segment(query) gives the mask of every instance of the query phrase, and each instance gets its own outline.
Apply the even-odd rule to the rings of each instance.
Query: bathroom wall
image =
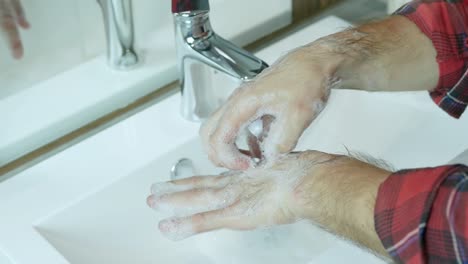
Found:
[[[76,65],[103,53],[105,48],[105,40],[104,29],[101,12],[96,0],[22,0],[27,16],[33,27],[29,30],[21,32],[25,48],[25,57],[19,61],[12,60],[4,40],[0,38],[0,99],[21,91],[40,81],[71,68]],[[211,0],[212,12],[212,21],[216,30],[221,34],[240,44],[245,44],[257,38],[262,34],[267,34],[274,29],[275,25],[267,25],[262,29],[262,24],[270,14],[277,14],[279,10],[284,10],[284,14],[290,14],[291,0],[260,0],[256,1],[240,0]],[[133,0],[137,47],[143,48],[149,48],[152,41],[164,41],[170,43],[172,39],[157,39],[162,31],[172,30],[171,0]],[[245,30],[256,26],[258,31],[252,31],[248,35]],[[246,16],[253,16],[253,19],[242,19]],[[245,24],[253,21],[259,22],[256,24]],[[284,17],[277,22],[285,23]]]

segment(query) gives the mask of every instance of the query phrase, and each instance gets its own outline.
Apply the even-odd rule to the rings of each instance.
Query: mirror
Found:
[[[106,122],[100,121],[111,115],[119,116],[122,108],[146,98],[154,97],[157,90],[173,82],[178,78],[176,62],[171,1],[135,0],[98,0],[0,0],[0,10],[7,10],[15,19],[20,6],[30,27],[18,25],[16,20],[10,25],[18,27],[18,34],[24,49],[23,55],[11,52],[9,41],[3,33],[0,38],[0,175],[30,163],[86,137],[83,128],[94,122],[91,126],[100,128]],[[211,0],[211,21],[219,34],[238,45],[243,46],[290,24],[292,11],[291,0],[257,1],[223,1]],[[108,58],[129,51],[133,40],[133,47],[139,58],[137,66],[123,71],[108,66]],[[256,11],[245,14],[245,5]],[[122,56],[132,60],[130,51]],[[238,20],[239,13],[246,19]],[[101,12],[99,2],[106,12]],[[121,43],[124,49],[117,49]],[[134,31],[129,30],[132,23]],[[171,90],[176,91],[176,84]],[[128,7],[131,3],[131,13]]]

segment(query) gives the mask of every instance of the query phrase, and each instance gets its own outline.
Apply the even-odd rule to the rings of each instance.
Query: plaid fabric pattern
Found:
[[[402,15],[406,17],[416,24],[426,36],[430,38],[437,52],[437,60],[439,67],[439,81],[437,87],[430,94],[435,103],[450,115],[456,118],[461,116],[468,104],[468,37],[468,0],[416,0],[405,5],[395,12],[396,15]]]
[[[468,263],[468,167],[460,165],[454,165],[435,168],[430,168],[400,171],[392,175],[380,186],[375,209],[375,224],[376,230],[385,248],[397,263],[417,264],[422,263]]]

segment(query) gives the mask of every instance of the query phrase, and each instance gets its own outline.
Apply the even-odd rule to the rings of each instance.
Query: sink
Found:
[[[270,229],[244,232],[222,230],[193,237],[180,242],[172,242],[163,237],[156,228],[159,216],[146,206],[145,202],[151,183],[169,179],[170,169],[181,157],[191,159],[197,174],[204,175],[219,173],[223,170],[214,167],[209,163],[199,141],[195,139],[179,147],[162,158],[154,161],[134,173],[39,223],[34,227],[71,263],[85,263],[89,264],[108,263],[149,263],[295,263],[308,263],[332,246],[333,237],[309,223],[305,222]]]
[[[71,263],[202,263],[330,263],[330,256],[351,254],[357,263],[379,263],[383,261],[368,253],[323,231],[306,221],[270,229],[241,232],[225,230],[199,235],[180,242],[169,241],[159,233],[156,226],[161,217],[146,206],[145,201],[152,182],[170,180],[170,169],[181,158],[191,159],[196,175],[207,175],[220,174],[222,170],[213,166],[203,151],[199,139],[195,137],[161,157],[153,160],[140,169],[35,224],[35,229]],[[413,167],[434,166],[445,163],[457,154],[457,140],[448,140],[441,144],[436,143],[424,144],[443,133],[447,127],[452,128],[451,137],[462,139],[467,127],[442,115],[438,118],[407,104],[397,104],[392,100],[387,100],[390,95],[370,94],[349,91],[334,91],[329,104],[316,121],[304,134],[298,146],[298,150],[314,149],[334,153],[358,153],[385,160],[395,169]]]
[[[12,263],[9,257],[6,255],[0,250],[0,263],[5,264],[12,264]]]
[[[179,242],[169,241],[159,233],[156,226],[161,217],[145,205],[151,183],[168,180],[172,166],[182,158],[190,159],[194,165],[196,174],[216,174],[222,171],[212,166],[203,152],[197,135],[199,124],[188,122],[182,119],[179,113],[180,97],[177,93],[107,128],[58,154],[43,161],[0,184],[0,210],[2,214],[0,229],[0,264],[11,262],[18,264],[40,263],[55,264],[134,263],[138,264],[153,263],[274,263],[348,263],[385,263],[373,255],[304,221],[290,225],[244,232],[224,230],[198,235]],[[305,132],[298,145],[297,150],[313,149],[331,153],[367,155],[385,160],[395,169],[443,165],[467,149],[468,115],[464,115],[460,120],[453,119],[435,106],[426,93],[370,93],[334,89],[327,106],[317,119]],[[349,26],[346,22],[335,17],[330,17],[306,27],[256,54],[270,64],[285,51]]]

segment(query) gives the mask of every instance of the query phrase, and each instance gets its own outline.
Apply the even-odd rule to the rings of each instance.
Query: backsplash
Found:
[[[18,62],[12,58],[3,39],[0,40],[0,100],[24,89],[40,81],[51,77],[99,55],[104,53],[106,47],[103,20],[100,8],[96,0],[22,0],[26,14],[32,26],[30,30],[20,32],[22,37],[25,48],[25,57]],[[263,0],[255,1],[241,0],[237,1],[219,0],[211,0],[211,16],[214,28],[219,34],[228,38],[239,44],[245,44],[258,38],[260,31],[267,35],[272,29],[268,29],[272,25],[262,28],[262,24],[271,12],[278,14],[278,10],[284,10],[284,14],[289,14],[291,9],[291,0]],[[168,31],[172,32],[173,28],[170,0],[133,0],[133,9],[135,22],[136,40],[136,49],[149,48],[154,41],[163,41],[172,46],[173,38],[157,39],[162,35],[167,36]],[[250,11],[254,19],[243,19]],[[259,22],[255,25],[250,24],[253,20]],[[252,31],[252,27],[258,28]],[[284,19],[280,23],[284,23]]]

